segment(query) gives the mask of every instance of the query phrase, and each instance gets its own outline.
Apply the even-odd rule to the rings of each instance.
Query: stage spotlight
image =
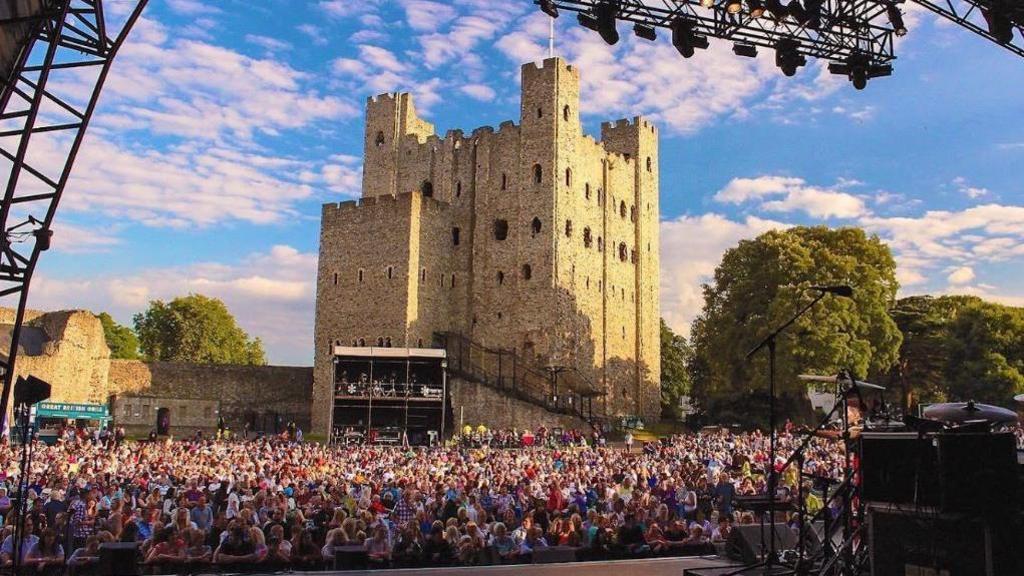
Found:
[[[786,76],[794,76],[798,68],[803,66],[807,63],[805,57],[799,53],[799,49],[800,45],[798,41],[787,38],[782,38],[775,45],[776,54],[775,58],[776,64]]]
[[[742,0],[727,0],[726,5],[726,11],[730,14],[737,14],[741,12],[742,8]]]
[[[786,7],[782,5],[781,0],[765,0],[765,7],[767,10],[775,20],[780,21],[786,17],[788,13]]]
[[[672,36],[672,42],[675,47],[684,58],[689,58],[693,56],[696,48],[703,49],[707,49],[709,45],[707,37],[699,34],[695,33],[696,22],[686,17],[677,17],[671,22]]]
[[[805,12],[805,21],[801,22],[804,26],[813,29],[820,28],[823,3],[823,0],[804,0]]]
[[[604,2],[595,6],[593,15],[582,13],[578,13],[578,20],[581,25],[591,30],[598,32],[602,38],[607,44],[612,45],[616,44],[620,38],[616,28],[616,22],[617,8],[614,2]]]
[[[559,14],[553,0],[539,0],[539,5],[542,12],[543,12],[552,18],[558,18]]]
[[[989,32],[999,43],[1008,44],[1013,41],[1013,28],[1011,20],[1007,14],[1003,11],[998,9],[994,10],[988,10],[981,8],[982,14],[988,25]]]
[[[708,8],[708,9],[713,8],[715,4],[715,0],[700,0],[701,7]]]
[[[634,26],[634,32],[637,37],[651,41],[656,41],[656,30],[654,27],[636,23]]]
[[[846,76],[857,90],[863,90],[866,86],[868,80],[873,78],[890,76],[892,72],[892,65],[871,64],[869,54],[853,54],[844,62],[833,62],[828,65],[829,73]]]
[[[750,16],[753,18],[759,18],[763,16],[765,9],[763,2],[760,0],[748,0],[748,4],[750,11]]]
[[[40,251],[47,251],[51,246],[53,231],[48,229],[45,230],[41,229],[33,230],[33,234],[36,238],[36,241]]]
[[[744,44],[736,43],[733,47],[733,53],[739,56],[750,57],[752,58],[757,56],[757,46],[749,44]]]
[[[803,6],[796,0],[791,0],[787,6],[787,11],[797,23],[804,25],[807,20],[807,14]]]
[[[889,4],[886,9],[889,20],[893,28],[895,34],[900,37],[905,36],[908,32],[903,19],[901,10],[894,4]]]

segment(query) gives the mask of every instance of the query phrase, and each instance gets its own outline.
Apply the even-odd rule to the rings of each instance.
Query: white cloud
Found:
[[[721,190],[713,196],[716,201],[735,204],[756,200],[760,202],[760,209],[775,212],[787,212],[802,211],[816,218],[853,218],[867,214],[867,209],[862,199],[841,189],[859,184],[855,181],[842,180],[834,186],[826,188],[811,186],[800,178],[777,176],[762,176],[754,178],[734,178]]]
[[[289,42],[267,36],[251,34],[245,34],[245,41],[247,42],[262,47],[269,53],[279,52],[291,50],[293,47]]]
[[[401,4],[405,8],[407,23],[413,30],[421,32],[430,32],[435,31],[448,22],[454,19],[458,14],[455,8],[449,5],[427,0],[401,0]]]
[[[481,84],[469,84],[462,87],[460,90],[476,100],[487,102],[492,101],[495,97],[495,91],[487,85]]]
[[[315,45],[322,46],[327,44],[328,40],[320,27],[307,23],[296,26],[296,30],[308,37]]]
[[[990,191],[986,188],[974,186],[970,185],[966,178],[958,176],[952,182],[959,192],[971,199],[977,199],[989,195]]]
[[[222,12],[215,4],[211,1],[193,0],[167,0],[167,3],[171,10],[180,14],[189,15],[210,14]]]
[[[661,256],[661,272],[660,283],[662,316],[676,333],[689,334],[690,324],[703,307],[702,284],[709,282],[725,251],[735,246],[740,240],[753,238],[760,234],[773,229],[784,229],[789,225],[779,222],[749,216],[744,221],[734,221],[716,213],[708,213],[698,216],[685,216],[661,222],[660,226]]]
[[[30,300],[31,307],[42,309],[82,308],[109,312],[120,322],[129,323],[133,314],[142,311],[152,299],[171,299],[191,293],[198,293],[222,299],[243,328],[252,335],[263,339],[271,362],[308,365],[311,359],[317,255],[301,252],[287,245],[276,245],[268,251],[248,255],[235,264],[203,262],[181,267],[151,268],[124,275],[106,273],[87,276],[60,278],[38,273],[34,282]]]
[[[961,266],[952,270],[947,277],[947,279],[951,284],[958,285],[962,285],[967,284],[975,279],[975,274],[972,268],[968,266]]]
[[[121,244],[121,239],[109,230],[101,230],[94,227],[85,227],[67,223],[59,219],[52,226],[53,233],[52,246],[55,251],[73,254],[78,254],[100,252],[107,252],[113,247]]]
[[[404,91],[413,93],[418,111],[429,112],[432,106],[442,101],[441,91],[443,87],[441,78],[416,78],[415,67],[403,61],[393,52],[381,47],[369,45],[360,45],[358,58],[338,58],[332,62],[332,69],[336,78],[335,83],[347,91],[363,94],[377,94]]]

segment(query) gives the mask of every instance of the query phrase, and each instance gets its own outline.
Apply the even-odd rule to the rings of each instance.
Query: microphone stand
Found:
[[[764,574],[771,574],[777,561],[776,556],[775,520],[776,486],[776,473],[774,467],[776,451],[776,342],[779,335],[793,324],[803,315],[824,298],[827,292],[820,290],[818,295],[787,321],[775,329],[745,355],[745,359],[749,360],[758,352],[767,347],[769,354],[769,394],[770,398],[769,409],[769,452],[767,478],[769,524],[769,554],[762,561],[743,568],[727,576],[731,576],[748,571],[753,568],[764,567]]]

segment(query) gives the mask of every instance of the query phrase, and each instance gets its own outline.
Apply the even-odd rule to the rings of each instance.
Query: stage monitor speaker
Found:
[[[535,549],[532,554],[532,564],[538,564],[576,562],[576,548],[567,546],[553,546],[551,547],[539,547]]]
[[[939,488],[936,449],[930,437],[921,437],[915,432],[864,432],[860,440],[860,468],[862,479],[862,498],[866,501],[883,502],[921,506],[937,506],[939,502]]]
[[[98,574],[102,576],[130,576],[142,574],[139,567],[139,544],[132,542],[114,542],[101,544],[99,550]]]
[[[767,523],[763,529],[763,537],[761,524],[747,525],[734,525],[731,533],[726,543],[726,553],[729,558],[748,564],[756,562],[761,558],[762,552],[766,554],[770,549],[769,532],[773,532],[776,540],[775,545],[776,551],[797,549],[797,536],[785,523],[774,523],[774,531]]]
[[[946,512],[960,512],[968,514],[999,515],[1011,515],[1019,509],[1019,484],[1016,455],[1016,439],[1012,433],[946,433],[937,435],[939,468],[942,490],[941,509]]]
[[[963,515],[910,510],[874,506],[869,509],[867,522],[872,576],[905,576],[909,574],[941,574],[951,576],[1006,576],[1024,574],[1024,554],[1019,553],[1024,545],[1024,534],[1019,517],[988,522],[982,519]]]
[[[34,376],[18,377],[14,389],[14,405],[34,405],[49,398],[51,394],[51,385],[48,383]]]
[[[334,549],[335,558],[334,569],[347,571],[350,570],[365,570],[369,568],[369,559],[367,551],[361,546],[350,546],[336,546]]]

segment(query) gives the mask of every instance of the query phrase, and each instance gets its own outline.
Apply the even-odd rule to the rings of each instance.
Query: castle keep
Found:
[[[367,101],[362,199],[323,206],[316,305],[313,431],[327,433],[333,389],[333,346],[430,347],[436,333],[457,333],[483,345],[511,349],[538,367],[564,365],[605,393],[594,404],[605,415],[633,414],[656,420],[659,409],[660,353],[659,345],[658,135],[655,126],[640,117],[602,124],[600,142],[583,133],[579,118],[579,71],[558,58],[522,66],[521,121],[476,129],[469,135],[454,129],[439,139],[432,125],[417,116],[411,94],[385,94]]]

